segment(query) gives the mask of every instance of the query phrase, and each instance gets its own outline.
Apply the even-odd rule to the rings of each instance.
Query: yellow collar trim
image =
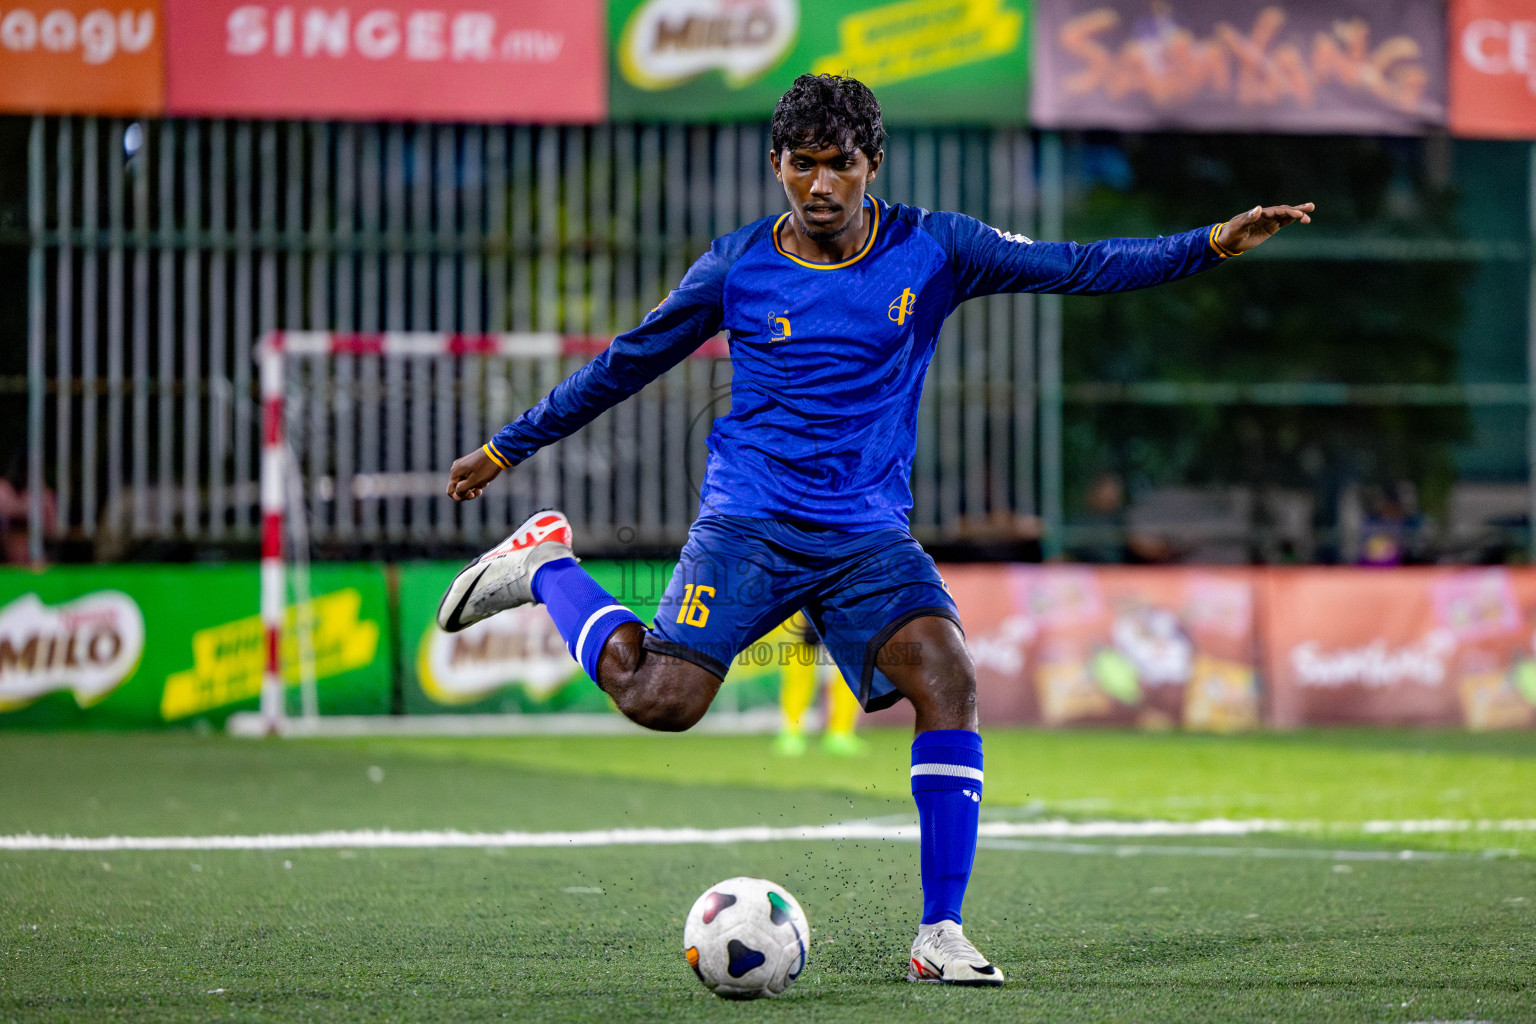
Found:
[[[848,267],[865,257],[873,249],[880,226],[880,210],[878,201],[872,199],[870,203],[873,219],[868,237],[864,245],[855,255],[844,261],[834,264],[824,264],[807,261],[787,251],[780,242],[779,235],[781,228],[790,215],[787,211],[775,222],[772,233],[774,246],[781,255],[802,266],[817,270],[834,270]]]

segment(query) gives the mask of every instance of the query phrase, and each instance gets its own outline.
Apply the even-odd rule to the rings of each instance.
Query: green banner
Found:
[[[257,708],[264,659],[257,565],[232,566],[55,567],[42,572],[0,569],[0,726],[142,728],[222,722],[232,712]],[[320,710],[325,714],[385,713],[389,711],[391,658],[385,578],[380,566],[360,565],[314,566],[308,582],[312,600],[303,612],[290,606],[284,660],[292,712],[302,663],[312,664]]]
[[[798,74],[832,72],[853,75],[875,91],[887,124],[1021,124],[1027,119],[1029,41],[1023,0],[624,0],[609,0],[609,27],[611,38],[610,117],[614,120],[685,122],[768,119],[778,99]]]
[[[403,702],[407,714],[577,712],[616,713],[606,695],[596,687],[570,655],[543,606],[527,606],[503,612],[456,634],[446,634],[435,625],[436,607],[462,563],[424,563],[399,568],[399,613],[401,626]],[[650,625],[675,563],[655,561],[583,561],[583,566],[601,585]],[[728,711],[776,705],[779,683],[778,648],[748,649],[733,665],[713,708]]]

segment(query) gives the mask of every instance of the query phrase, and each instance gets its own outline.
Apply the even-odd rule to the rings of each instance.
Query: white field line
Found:
[[[1294,859],[1346,862],[1357,861],[1413,861],[1479,858],[1490,859],[1512,855],[1512,851],[1493,851],[1474,853],[1408,850],[1370,850],[1295,848],[1272,848],[1241,846],[1197,846],[1162,844],[1075,843],[1058,841],[999,839],[981,839],[978,844],[981,848],[1029,852],[1126,857],[1149,856],[1199,856],[1225,858]]]
[[[127,836],[83,837],[28,834],[0,836],[0,850],[104,852],[122,850],[168,851],[375,848],[427,849],[450,848],[556,848],[751,843],[786,841],[917,841],[918,825],[855,821],[821,826],[772,827],[760,826],[713,829],[687,828],[643,828],[542,832],[499,832],[360,830],[289,834],[182,836]],[[1217,819],[1188,822],[1160,821],[1048,821],[983,823],[979,829],[982,840],[1195,837],[1238,837],[1259,834],[1411,834],[1536,831],[1536,819],[1494,820],[1439,819],[1416,821],[1376,821],[1350,824],[1260,819]]]

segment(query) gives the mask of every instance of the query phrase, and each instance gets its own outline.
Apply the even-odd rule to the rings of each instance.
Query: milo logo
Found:
[[[141,610],[128,595],[115,591],[99,591],[54,607],[47,606],[34,594],[24,595],[0,609],[0,711],[17,709],[52,691],[70,689],[81,707],[88,706],[104,698],[134,672],[144,651],[145,629]]]
[[[768,71],[784,58],[796,38],[800,13],[799,0],[646,0],[636,8],[626,24],[617,52],[624,79],[638,88],[657,90],[672,87],[710,70],[719,69],[730,87],[740,87]]]
[[[534,606],[524,606],[476,623],[460,633],[448,634],[431,625],[423,637],[418,655],[418,677],[425,693],[435,702],[447,705],[462,704],[485,698],[504,686],[521,685],[535,699],[544,700],[580,675],[580,668],[567,651],[548,614]]]

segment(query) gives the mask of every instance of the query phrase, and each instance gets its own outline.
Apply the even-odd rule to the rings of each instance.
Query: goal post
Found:
[[[268,735],[284,732],[292,724],[287,713],[284,655],[287,612],[289,536],[292,470],[288,430],[288,372],[290,359],[351,356],[363,359],[469,357],[555,361],[571,357],[590,359],[606,349],[613,338],[543,332],[465,333],[412,331],[369,333],[285,330],[268,332],[260,338],[254,354],[259,362],[262,438],[259,490],[261,527],[260,592],[263,662],[258,716],[260,731]],[[706,342],[689,358],[711,360],[729,357],[727,340],[719,335]],[[241,727],[248,732],[253,724],[248,720]]]

